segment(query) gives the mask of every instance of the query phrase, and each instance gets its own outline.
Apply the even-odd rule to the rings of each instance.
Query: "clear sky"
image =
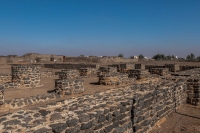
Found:
[[[146,56],[151,57],[157,53],[172,54],[184,57],[188,54],[193,53],[197,56],[200,56],[200,0],[0,0],[0,55],[4,55],[13,54],[22,55],[29,52],[45,54],[53,54],[73,56],[86,55],[117,55],[121,53],[126,57],[142,54]]]

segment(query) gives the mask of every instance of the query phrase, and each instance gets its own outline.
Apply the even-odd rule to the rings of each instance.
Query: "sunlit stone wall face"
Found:
[[[33,87],[37,87],[41,85],[40,83],[41,79],[41,66],[35,65],[13,65],[12,68],[12,82],[16,82],[23,86],[28,88]]]

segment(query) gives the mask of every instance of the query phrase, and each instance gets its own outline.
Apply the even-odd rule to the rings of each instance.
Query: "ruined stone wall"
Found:
[[[180,65],[178,64],[165,64],[165,67],[169,69],[170,72],[176,72],[180,71]]]
[[[57,72],[59,76],[59,78],[60,80],[65,79],[76,79],[80,77],[79,71],[75,69],[64,69],[66,70],[61,70],[61,72]]]
[[[120,64],[120,72],[125,73],[129,70],[135,69],[135,64]]]
[[[168,80],[164,80],[166,81],[161,81],[155,84],[151,84],[135,85],[130,86],[116,89],[112,89],[104,92],[97,93],[90,95],[86,95],[79,97],[75,97],[53,103],[50,103],[44,106],[33,109],[27,109],[1,116],[0,119],[0,126],[1,124],[0,132],[13,132],[17,133],[24,132],[63,132],[67,133],[78,132],[90,132],[99,133],[103,132],[112,133],[121,133],[130,132],[143,133],[147,131],[153,127],[158,120],[172,112],[182,104],[185,100],[185,83],[179,80],[175,83]]]
[[[0,56],[0,64],[8,64],[18,62],[23,62],[24,61],[22,57],[14,55],[12,56]]]
[[[157,74],[161,76],[167,75],[169,72],[170,71],[166,68],[150,68],[149,71],[151,74]]]
[[[96,77],[97,75],[97,69],[95,68],[81,68],[80,70],[79,68],[79,73],[80,77],[84,78],[83,77],[85,78],[90,77]]]
[[[51,77],[53,76],[53,72],[51,71],[41,71],[41,76],[42,78]]]
[[[165,66],[161,65],[145,65],[145,69],[158,68],[167,68]]]
[[[0,106],[4,104],[4,87],[1,83],[0,86]]]
[[[74,94],[81,93],[84,91],[84,87],[83,86],[84,80],[76,79],[74,80],[56,80],[55,83],[55,89],[56,93],[60,94],[61,95],[70,95]]]
[[[149,70],[143,69],[133,69],[135,70],[130,70],[126,73],[128,73],[128,77],[130,78],[134,78],[139,79],[146,78],[151,74],[147,71]]]
[[[135,69],[145,69],[145,64],[135,64]]]
[[[1,73],[0,76],[0,82],[11,82],[12,78],[11,74],[5,74]]]
[[[99,75],[99,84],[102,85],[100,84],[105,85],[125,85],[131,82],[133,82],[136,80],[132,79],[129,78],[127,73],[106,73],[104,74]]]
[[[197,68],[200,68],[200,66],[198,65],[194,66],[190,65],[180,65],[180,71],[185,71]]]
[[[187,80],[187,103],[194,105],[198,105],[200,101],[200,82],[198,78],[191,78]]]
[[[37,87],[41,85],[40,83],[41,79],[41,66],[33,65],[13,65],[12,68],[12,82],[18,83],[23,86],[28,88],[33,87]]]
[[[45,69],[46,68],[61,69],[73,69],[88,68],[88,67],[91,68],[97,68],[98,70],[99,66],[98,64],[44,64]]]

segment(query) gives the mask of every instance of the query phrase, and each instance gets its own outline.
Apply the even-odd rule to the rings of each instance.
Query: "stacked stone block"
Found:
[[[200,68],[200,66],[196,65],[197,66],[185,65],[181,65],[180,67],[180,71],[184,71],[197,68]]]
[[[129,70],[131,70],[135,68],[135,64],[120,64],[120,72],[125,73]]]
[[[51,71],[41,71],[41,76],[42,78],[51,77],[53,76],[53,72]]]
[[[154,126],[156,122],[157,122],[162,118],[170,114],[170,113],[175,111],[181,104],[185,103],[186,99],[186,87],[183,82],[182,83],[176,84],[171,84],[170,87],[160,86],[162,87],[155,88],[155,90],[148,92],[138,92],[135,97],[134,99],[135,103],[133,105],[133,131],[137,133],[147,132],[149,130]]]
[[[164,68],[153,68],[149,69],[149,72],[152,74],[156,74],[162,76],[167,75],[169,73],[168,69]]]
[[[40,82],[41,80],[41,66],[35,65],[13,65],[12,68],[12,82],[18,83],[23,86],[28,88],[41,86]]]
[[[91,67],[89,68],[94,68],[98,69],[99,68],[99,64],[86,64],[81,63],[77,64],[44,64],[45,69],[46,68],[61,69],[75,69],[86,68]]]
[[[75,79],[79,78],[80,74],[79,76],[79,71],[75,69],[68,69],[66,70],[61,70],[61,72],[59,72],[59,78],[60,80],[65,79]]]
[[[145,65],[145,69],[151,70],[149,69],[154,68],[167,68],[164,66],[158,65],[160,66],[156,65]]]
[[[109,68],[116,68],[117,72],[120,72],[120,64],[111,64],[113,65],[108,65]]]
[[[100,75],[99,76],[99,84],[102,85],[117,85],[128,84],[129,80],[128,78],[128,74],[124,73],[108,73]]]
[[[200,101],[200,83],[199,79],[193,78],[191,78],[187,80],[187,103],[194,105],[198,105]]]
[[[97,69],[95,68],[83,68],[79,69],[79,76],[82,77],[88,77],[97,76]]]
[[[168,68],[170,72],[176,72],[180,71],[180,65],[178,64],[165,64],[166,68]]]
[[[63,79],[65,80],[56,80],[55,85],[55,89],[56,93],[60,94],[61,95],[70,95],[84,92],[84,88],[83,86],[84,80],[78,80],[80,79],[72,80],[67,79],[69,80]]]
[[[5,74],[1,73],[0,76],[0,82],[11,82],[12,78],[11,74]]]
[[[108,66],[110,67],[100,67],[98,73],[97,71],[97,76],[103,75],[111,73],[117,73],[117,67],[112,67]]]
[[[3,105],[4,103],[4,86],[0,84],[0,105]]]
[[[47,104],[46,106],[39,107],[34,110],[26,109],[0,116],[0,126],[1,124],[0,132],[13,132],[17,133],[26,132],[36,132],[34,133],[43,132],[60,132],[71,133],[75,132],[79,133],[86,132],[102,133],[100,132],[113,133],[130,133],[134,132],[139,133],[147,132],[162,118],[174,111],[181,104],[184,99],[183,95],[185,92],[184,82],[178,80],[176,83],[172,83],[169,81],[163,81],[156,84],[149,85],[135,85],[116,89],[112,89],[104,92],[97,93],[90,95],[86,95],[79,97],[75,97]]]
[[[134,78],[139,79],[146,78],[150,75],[149,74],[148,70],[144,69],[133,69],[135,70],[130,70],[126,73],[128,73],[128,77],[130,78]]]
[[[145,64],[135,64],[135,69],[145,69]]]
[[[20,86],[20,84],[16,82],[8,82],[4,84],[3,85],[5,89],[12,88],[16,88]]]

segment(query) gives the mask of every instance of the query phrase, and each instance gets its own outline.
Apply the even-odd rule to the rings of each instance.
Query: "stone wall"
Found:
[[[145,69],[149,69],[148,70],[152,68],[166,68],[166,66],[158,65],[145,65]]]
[[[200,66],[198,65],[194,66],[188,65],[180,65],[180,71],[184,71],[197,68],[200,68]]]
[[[118,69],[117,67],[113,67],[109,66],[107,67],[100,67],[98,73],[97,71],[97,76],[104,74],[111,73],[117,73]]]
[[[95,68],[81,68],[80,70],[79,68],[79,73],[80,77],[84,77],[84,78],[97,76],[97,69]]]
[[[180,65],[178,64],[165,64],[165,67],[169,69],[170,72],[176,72],[180,71]]]
[[[88,68],[88,67],[91,68],[97,68],[98,70],[99,66],[98,64],[85,64],[81,63],[83,64],[44,64],[45,69],[46,68],[61,69],[73,69]]]
[[[135,69],[135,64],[120,64],[120,72],[125,73],[129,70]]]
[[[74,94],[81,93],[84,91],[84,87],[83,86],[84,80],[77,79],[75,80],[71,80],[67,79],[69,80],[56,80],[55,83],[55,89],[56,93],[60,94],[61,95],[70,95]]]
[[[134,78],[139,79],[146,78],[151,74],[147,71],[149,70],[143,69],[133,69],[135,70],[130,70],[126,73],[128,73],[128,77],[130,78]]]
[[[112,89],[104,92],[96,93],[92,95],[86,95],[79,97],[75,97],[60,101],[47,104],[47,105],[32,109],[27,109],[18,111],[18,112],[6,114],[7,115],[0,116],[0,126],[1,124],[0,132],[13,132],[18,133],[25,132],[29,133],[58,132],[62,132],[69,133],[76,132],[80,133],[85,132],[102,133],[100,132],[115,133],[120,133],[131,132],[141,133],[146,132],[152,128],[159,120],[167,115],[171,112],[175,111],[185,100],[185,83],[181,80],[179,80],[175,83],[168,80],[164,80],[154,84],[133,85],[126,87],[116,89]]]
[[[8,109],[16,109],[24,107],[28,105],[32,105],[43,102],[46,102],[50,100],[54,100],[58,99],[57,100],[61,98],[61,95],[60,95],[56,93],[49,93],[45,94],[39,95],[23,98],[17,98],[10,100],[5,100],[4,105],[0,106],[3,110],[3,107],[6,107]]]
[[[145,69],[145,64],[135,64],[135,69]]]
[[[130,81],[129,77],[128,79],[128,74],[124,73],[107,73],[99,75],[99,84],[102,85],[125,85],[129,83]]]
[[[149,71],[151,74],[157,74],[161,76],[167,75],[169,72],[170,71],[166,68],[150,68]]]
[[[11,82],[12,78],[11,74],[5,74],[1,73],[0,76],[0,82]]]
[[[0,84],[0,105],[3,105],[4,103],[4,86]]]
[[[164,86],[157,87],[153,90],[148,92],[144,91],[138,91],[138,93],[135,97],[134,99],[133,110],[133,119],[134,117],[133,124],[133,131],[137,133],[142,133],[147,131],[151,129],[155,124],[157,122],[162,118],[168,115],[172,112],[176,110],[181,104],[186,102],[186,87],[185,83],[180,81],[177,84],[164,82]]]
[[[66,70],[61,70],[61,72],[57,72],[59,75],[59,79],[62,79],[60,80],[65,79],[76,79],[80,77],[79,71],[75,69],[68,69]]]
[[[12,68],[12,82],[18,83],[23,86],[28,88],[33,87],[37,87],[42,85],[40,83],[41,79],[41,75],[40,70],[41,72],[41,66],[33,65],[13,65]]]
[[[48,70],[45,71],[41,71],[41,78],[52,77],[53,76],[53,72],[51,71],[46,71]]]
[[[187,103],[194,105],[198,105],[200,101],[200,82],[198,78],[191,78],[187,80]]]

